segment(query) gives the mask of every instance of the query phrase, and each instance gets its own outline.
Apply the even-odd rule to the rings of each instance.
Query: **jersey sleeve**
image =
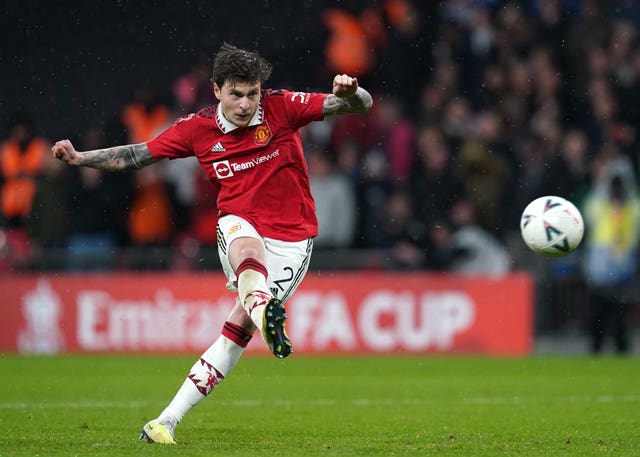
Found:
[[[287,118],[289,123],[294,129],[298,129],[314,121],[319,121],[324,119],[323,112],[323,103],[328,94],[318,93],[295,92],[284,90],[283,93],[284,94],[283,101]]]
[[[152,155],[156,158],[167,158],[172,159],[188,157],[193,155],[193,148],[191,138],[191,126],[189,122],[194,116],[190,115],[186,117],[178,119],[173,125],[151,140],[146,143]]]

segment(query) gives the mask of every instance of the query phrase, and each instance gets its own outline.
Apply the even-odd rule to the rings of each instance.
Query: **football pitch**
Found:
[[[142,424],[158,415],[180,385],[196,357],[158,356],[77,356],[25,357],[0,354],[0,456],[396,456],[427,455],[450,456],[604,456],[640,456],[640,365],[637,358],[543,357],[516,359],[469,357],[303,357],[294,355],[284,361],[255,355],[243,358],[228,379],[187,415],[176,431],[177,446],[152,445],[137,439]]]

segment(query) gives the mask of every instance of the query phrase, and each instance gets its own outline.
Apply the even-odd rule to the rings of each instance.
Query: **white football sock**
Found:
[[[221,335],[202,355],[198,361],[193,365],[187,378],[170,403],[163,411],[157,419],[169,424],[172,428],[176,426],[187,412],[206,397],[231,371],[242,355],[244,348],[235,343],[226,337]]]

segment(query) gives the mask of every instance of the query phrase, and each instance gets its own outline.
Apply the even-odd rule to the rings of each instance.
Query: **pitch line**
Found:
[[[214,401],[219,404],[234,407],[254,408],[270,404],[286,407],[304,406],[311,407],[330,407],[340,404],[349,404],[354,407],[370,407],[403,404],[404,405],[433,405],[439,403],[436,399],[425,398],[407,398],[399,400],[384,398],[364,398],[356,399],[346,402],[339,400],[327,398],[322,399],[280,400],[267,401],[259,399],[218,400],[213,397]],[[640,395],[623,395],[619,396],[607,395],[593,395],[595,396],[537,397],[509,397],[505,396],[487,397],[463,397],[451,400],[458,403],[482,405],[504,405],[558,403],[586,403],[606,404],[615,403],[640,403]],[[86,401],[82,402],[0,402],[0,410],[23,409],[136,409],[147,407],[162,406],[160,402],[138,401]]]

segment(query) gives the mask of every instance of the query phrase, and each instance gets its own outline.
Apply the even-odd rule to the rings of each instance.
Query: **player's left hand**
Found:
[[[358,79],[344,74],[334,76],[333,85],[333,94],[338,97],[342,98],[346,98],[351,96],[355,94],[357,90],[358,86]]]

